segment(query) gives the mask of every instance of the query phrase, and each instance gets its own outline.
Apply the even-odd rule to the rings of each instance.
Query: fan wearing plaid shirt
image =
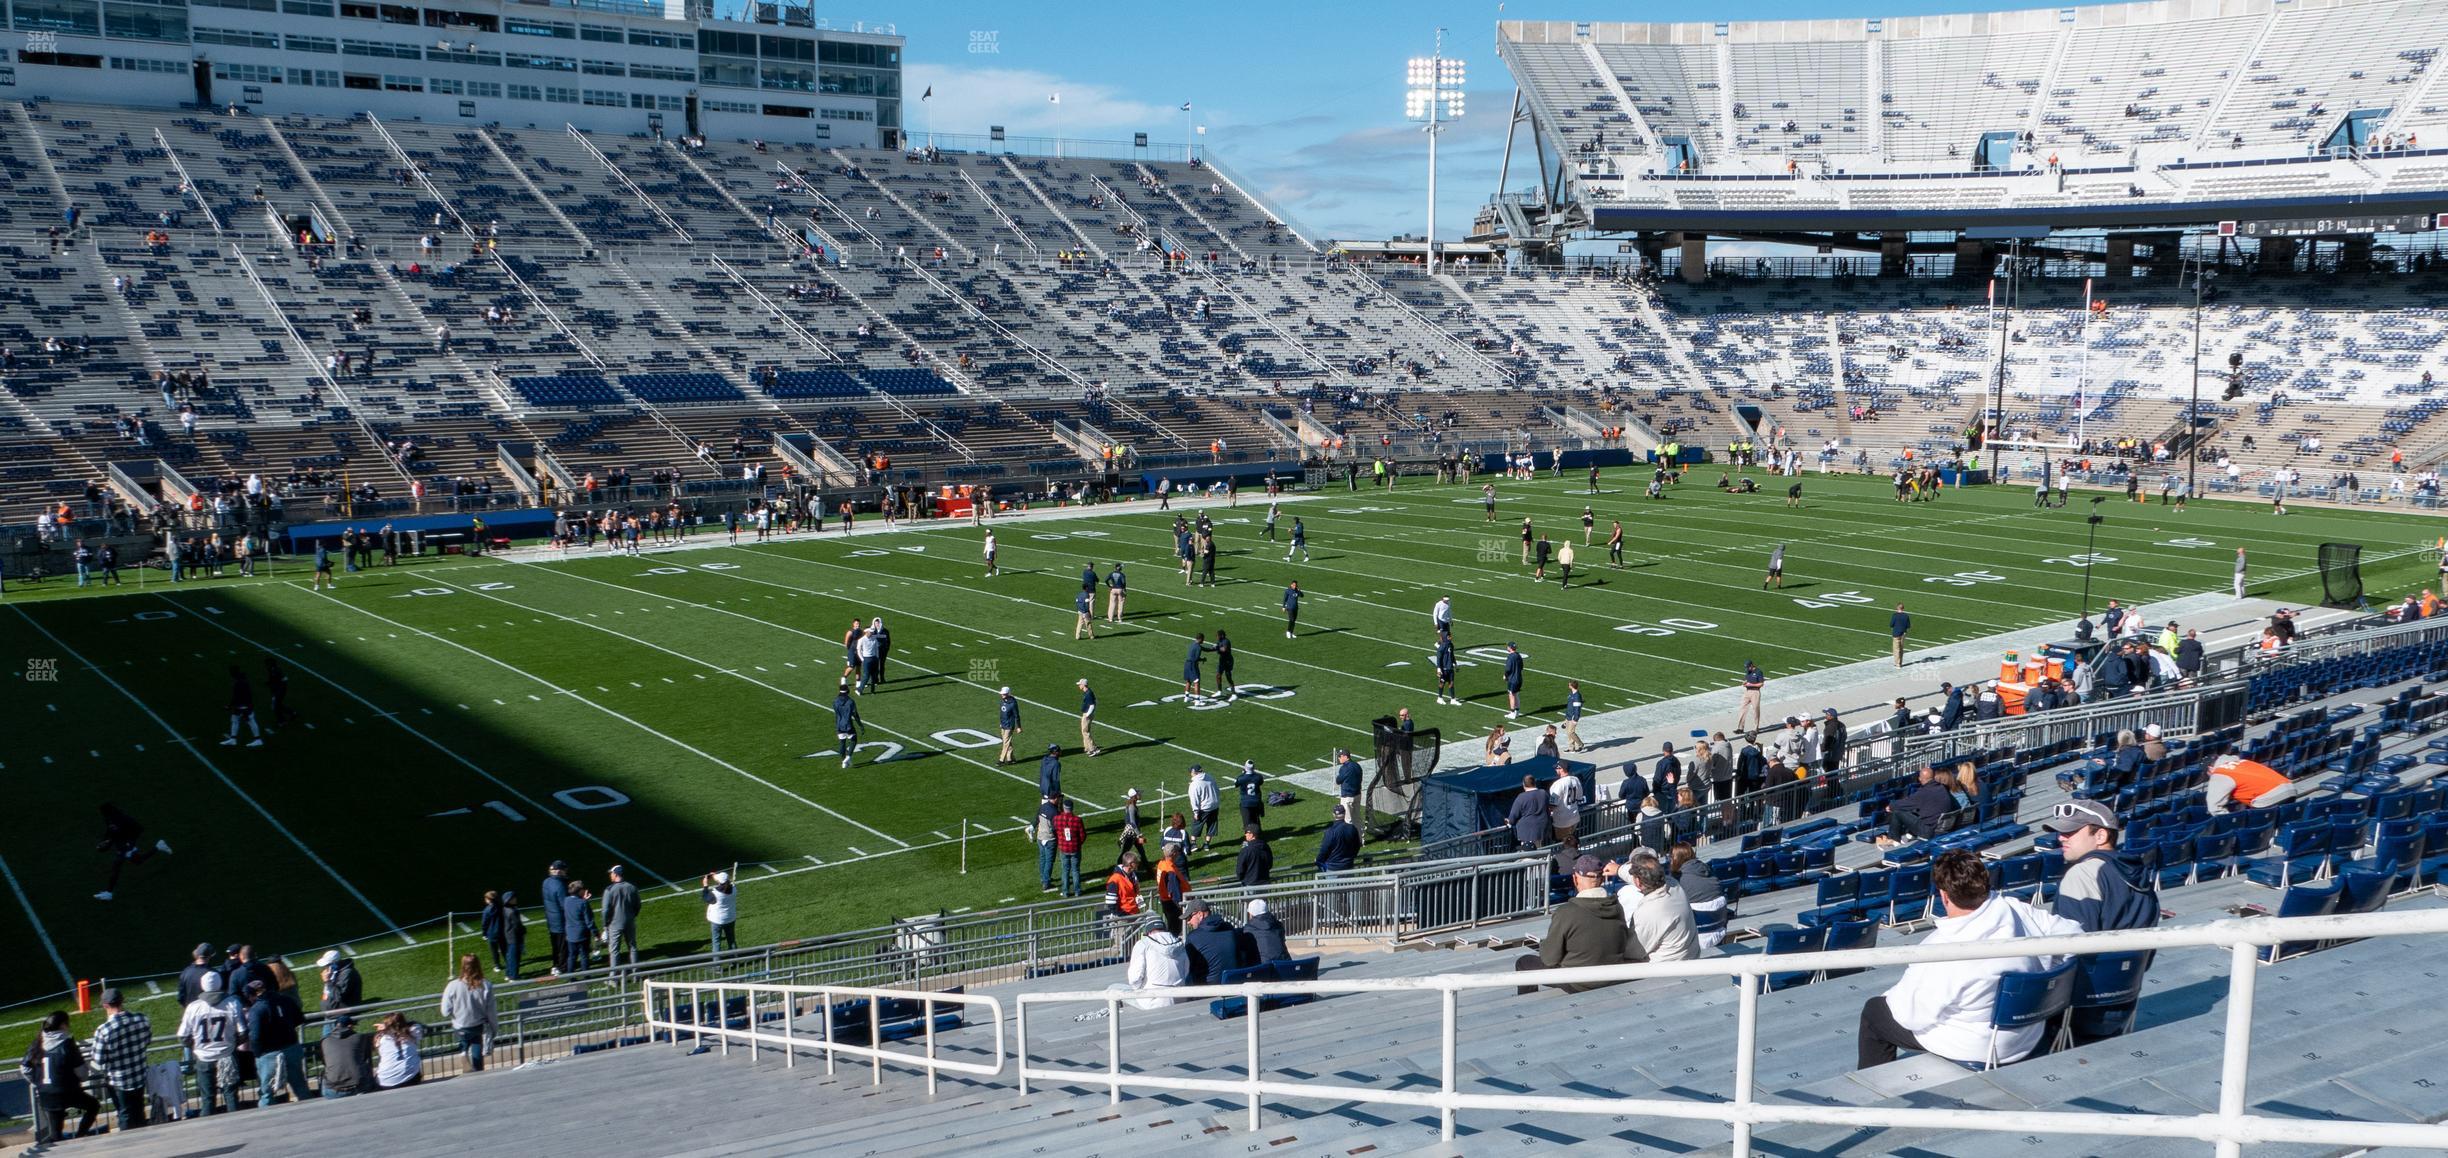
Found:
[[[124,996],[118,988],[106,989],[100,998],[108,1016],[91,1037],[96,1063],[108,1081],[118,1116],[117,1129],[126,1130],[146,1126],[146,1077],[147,1055],[153,1036],[147,1016],[124,1008]]]

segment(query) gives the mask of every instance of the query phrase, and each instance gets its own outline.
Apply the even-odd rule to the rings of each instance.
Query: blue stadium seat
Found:
[[[1902,925],[1919,919],[1927,912],[1931,897],[1931,868],[1927,863],[1896,869],[1891,884],[1891,900],[1886,913],[1886,922],[1893,925]]]
[[[2341,883],[2334,880],[2325,885],[2315,886],[2301,885],[2288,888],[2283,895],[2275,915],[2280,918],[2327,915],[2335,911],[2343,893]],[[2319,942],[2288,942],[2262,948],[2261,959],[2265,962],[2274,962],[2318,948]]]
[[[744,401],[744,395],[721,375],[710,373],[657,373],[623,375],[620,384],[646,403],[656,405],[734,402]]]
[[[1268,962],[1224,971],[1219,975],[1219,983],[1228,985],[1254,982],[1317,980],[1322,958],[1313,956]],[[1208,1007],[1210,1014],[1217,1019],[1228,1019],[1244,1015],[1247,1011],[1246,998],[1235,996],[1210,1000]],[[1274,994],[1261,998],[1261,1012],[1310,1002],[1315,999],[1313,994]]]
[[[1992,1030],[1986,1064],[1966,1068],[1993,1069],[2000,1065],[1998,1054],[2000,1039],[2004,1032],[2046,1023],[2071,1007],[2077,987],[2077,960],[2070,959],[2051,969],[2033,972],[2009,972],[2000,975],[1992,1016]]]
[[[619,392],[600,374],[587,372],[515,376],[510,381],[513,390],[532,405],[540,407],[620,407],[625,403]]]
[[[1815,908],[1850,907],[1857,901],[1862,880],[1862,873],[1841,873],[1820,878],[1816,886],[1813,904]]]
[[[767,394],[778,399],[814,399],[833,398],[856,399],[870,397],[870,391],[848,370],[832,367],[782,371],[775,376],[777,381],[763,388]]]
[[[1877,946],[1879,925],[1874,918],[1860,917],[1836,922],[1827,927],[1824,948],[1828,951],[1867,949]],[[1824,970],[1822,980],[1852,975],[1865,971],[1861,968]]]
[[[1826,927],[1801,928],[1779,924],[1762,928],[1764,939],[1762,953],[1770,955],[1816,952],[1825,948]],[[1816,979],[1816,974],[1809,970],[1767,974],[1764,991],[1772,992],[1807,984]],[[1739,985],[1741,979],[1737,977],[1733,980]]]
[[[868,385],[883,393],[904,397],[953,395],[958,393],[957,389],[930,370],[919,368],[902,369],[869,369],[863,372]]]
[[[2396,878],[2394,873],[2386,871],[2347,871],[2339,875],[2341,894],[2334,911],[2338,913],[2364,913],[2378,911],[2384,907]]]
[[[1706,909],[1693,909],[1694,932],[1697,936],[1706,937],[1712,934],[1722,935],[1725,931],[1731,916],[1730,907],[1722,906]]]
[[[2076,985],[2067,1022],[2068,1038],[2078,1036],[2088,1041],[2130,1033],[2138,1010],[2137,1005],[2152,955],[2145,950],[2088,955],[2076,959]]]
[[[2316,879],[2327,866],[2332,845],[2332,826],[2325,820],[2303,820],[2287,826],[2279,834],[2275,842],[2282,855],[2274,859],[2249,862],[2243,867],[2243,875],[2256,883],[2273,888],[2286,888],[2298,881]]]
[[[2043,869],[2041,856],[2035,852],[2006,858],[1998,863],[1997,891],[2029,901],[2034,899],[2043,881]]]

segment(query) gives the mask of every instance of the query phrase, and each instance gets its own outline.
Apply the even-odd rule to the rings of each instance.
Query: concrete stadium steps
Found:
[[[752,253],[775,242],[761,227],[761,220],[745,215],[681,156],[674,143],[634,136],[618,139],[591,133],[589,140],[661,209],[700,243],[721,245],[725,250],[743,250]],[[766,201],[741,200],[753,209],[761,208]]]
[[[522,173],[562,215],[580,227],[598,246],[619,247],[677,242],[677,238],[587,146],[556,126],[518,131],[494,130],[491,135]]]
[[[2249,1087],[2253,1112],[2281,1116],[2351,1115],[2384,1121],[2437,1121],[2448,1114],[2448,1097],[2415,1058],[2448,1059],[2448,1048],[2436,1044],[2448,1018],[2430,995],[2437,948],[2416,941],[2383,939],[2347,945],[2264,967],[2259,978]],[[2217,1111],[2226,985],[2220,969],[2186,963],[2218,951],[2194,950],[2158,958],[2141,1006],[2142,1028],[2112,1042],[2036,1058],[1986,1074],[1971,1075],[1876,1104],[2076,1112],[2211,1113]],[[2002,1139],[1995,1132],[1851,1129],[1782,1125],[1761,1130],[1755,1140],[1766,1154],[1824,1156],[1905,1152],[1970,1155],[1995,1152]],[[2348,1017],[2405,1045],[2371,1054],[2325,1047]],[[2163,1154],[2166,1140],[2082,1138],[2085,1154]],[[1841,1085],[1786,1091],[1782,1099],[1859,1105]],[[2333,1154],[2346,1152],[2336,1147],[2260,1146],[2253,1153]],[[2202,1003],[2198,1013],[2169,1023],[2158,1016],[2169,1002]],[[2173,981],[2183,992],[2160,992],[2163,972],[2172,966],[2200,976]],[[2436,898],[2398,902],[2435,908]]]
[[[154,136],[145,114],[102,106],[63,106],[42,102],[25,107],[25,116],[75,204],[82,210],[84,220],[96,227],[140,231],[158,227],[161,213],[185,213],[195,216],[177,229],[209,233],[206,224],[178,192],[179,178]],[[236,227],[261,230],[260,221]]]
[[[9,107],[0,110],[0,232],[16,242],[31,242],[39,247],[45,230],[64,226],[62,205],[40,163],[41,150],[22,117],[28,117],[26,106],[9,101]]]
[[[811,1056],[786,1069],[772,1051],[695,1054],[658,1042],[351,1100],[239,1114],[79,1143],[94,1155],[192,1154],[242,1144],[249,1154],[308,1154],[367,1147],[404,1155],[457,1153],[488,1146],[704,1156],[800,1153],[1025,1155],[1105,1152],[1118,1145],[1264,1146],[1269,1153],[1474,1153],[1493,1145],[1605,1144],[1614,1152],[1723,1152],[1727,1130],[1716,1123],[1556,1115],[1525,1119],[1465,1111],[1455,1146],[1440,1146],[1431,1112],[1271,1098],[1260,1132],[1247,1133],[1242,1103],[1234,1096],[1132,1095],[1111,1106],[1100,1089],[1054,1081],[1021,1098],[1003,1081],[947,1077],[931,1100],[919,1075],[894,1071],[873,1087],[866,1066],[844,1061],[832,1076]],[[1464,1061],[1465,1086],[1493,1093],[1530,1087],[1594,1096],[1667,1094],[1716,1100],[1730,1095],[1733,986],[1696,980],[1524,998],[1501,991],[1465,998],[1461,1040],[1482,1043]],[[2436,1092],[2416,1084],[2439,1046],[2344,1062],[2342,1071],[2273,1060],[2314,1051],[2342,1008],[2387,1021],[2417,1042],[2436,1019],[2426,987],[2395,984],[2430,962],[2421,945],[2375,941],[2327,951],[2264,970],[2255,1105],[2272,1111],[2441,1114]],[[2113,1045],[2040,1058],[1988,1075],[1962,1074],[1896,1103],[2200,1112],[2214,1103],[2220,1018],[2213,1002],[2174,1022],[2150,1016],[2179,997],[2145,997],[2145,1028]],[[1393,1002],[1433,1003],[1429,994],[1340,996],[1265,1015],[1269,1072],[1347,1084],[1434,1084],[1436,1025]],[[1763,1086],[1769,1097],[1868,1104],[1880,1090],[1850,1071],[1853,1017],[1861,1001],[1890,983],[1874,973],[1763,996]],[[1238,1077],[1241,1023],[1214,1023],[1200,1006],[1125,1012],[1126,1055],[1137,1069]],[[1994,1133],[1914,1137],[1784,1126],[1760,1132],[1762,1149],[1781,1154],[1994,1153]],[[1330,975],[1412,976],[1452,968],[1503,968],[1508,954],[1424,950],[1339,957]],[[2165,955],[2153,974],[2189,988],[2214,974],[2211,950]],[[1075,1042],[1087,1063],[1102,1066],[1103,1019],[1092,1016],[1031,1043]],[[1090,989],[1107,980],[1109,968],[1024,984]],[[976,1026],[944,1034],[946,1053],[985,1041]],[[2140,1153],[2139,1145],[2104,1148],[2085,1138],[2081,1153]]]
[[[585,240],[569,232],[550,206],[536,199],[517,173],[506,167],[479,129],[385,121],[382,126],[481,238],[497,227],[496,239],[507,253],[532,253],[541,249],[578,250]],[[449,240],[459,240],[453,222],[446,216],[443,231]],[[371,144],[381,148],[381,140],[368,128]]]
[[[443,234],[445,241],[457,237],[431,218],[439,208],[416,183],[401,183],[394,175],[402,164],[361,117],[338,120],[287,116],[270,123],[309,170],[314,183],[376,257],[404,263],[417,259],[416,239],[428,233]]]

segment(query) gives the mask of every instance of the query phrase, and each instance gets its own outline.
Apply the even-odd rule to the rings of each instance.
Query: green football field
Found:
[[[2359,541],[2375,603],[2428,582],[2436,517],[2203,503],[2186,512],[2110,500],[2095,545],[2086,545],[2083,494],[2066,510],[2035,510],[2021,487],[1898,506],[1883,480],[1808,477],[1804,506],[1687,483],[1655,502],[1623,471],[1593,497],[1577,477],[1502,484],[1496,521],[1484,520],[1475,485],[1330,492],[1283,505],[1282,534],[1303,519],[1313,557],[1292,561],[1263,537],[1264,499],[1210,509],[1224,550],[1216,586],[1186,587],[1172,564],[1171,516],[1146,502],[1080,519],[1047,512],[996,521],[1004,573],[983,578],[977,529],[965,523],[712,547],[547,561],[435,559],[343,577],[337,593],[312,593],[296,565],[268,576],[80,593],[65,581],[11,590],[0,616],[0,663],[10,675],[0,762],[13,811],[0,941],[17,947],[0,1006],[44,1000],[83,979],[175,972],[199,939],[294,953],[342,942],[363,958],[372,995],[434,992],[445,977],[443,914],[472,914],[486,889],[517,889],[531,906],[546,863],[560,857],[596,887],[617,861],[648,885],[642,938],[651,954],[703,949],[698,874],[739,863],[742,944],[871,926],[901,916],[1039,899],[1034,849],[1017,831],[1036,803],[1035,761],[1049,741],[1065,746],[1065,785],[1089,819],[1091,853],[1110,848],[1123,790],[1179,795],[1192,761],[1228,780],[1244,758],[1275,775],[1324,767],[1337,744],[1365,750],[1369,719],[1404,706],[1451,741],[1502,719],[1501,650],[1511,640],[1529,657],[1521,727],[1554,719],[1572,677],[1596,713],[1724,686],[1751,657],[1775,677],[1885,654],[1889,607],[1908,604],[1918,647],[2072,617],[2087,573],[2094,605],[2226,589],[2236,546],[2252,551],[2255,595],[2314,602],[2316,545]],[[868,741],[849,770],[833,759],[830,710],[847,623],[881,614],[893,631],[888,685],[862,699]],[[283,656],[300,719],[257,748],[219,746],[231,663],[259,679],[264,649]],[[115,801],[177,850],[129,869],[113,902],[93,900],[109,865],[96,849],[101,801]],[[1180,672],[1192,632],[1234,636],[1241,695],[1229,702],[1183,702]],[[1075,643],[1072,602],[1083,563],[1107,572],[1120,560],[1132,576],[1128,623]],[[1530,583],[1518,558],[1520,519],[1578,547],[1585,502],[1598,521],[1570,588]],[[1428,608],[1441,593],[1455,598],[1463,706],[1433,703]],[[1308,792],[1270,816],[1279,864],[1308,861],[1327,806]],[[1008,684],[1024,703],[1022,761],[997,766],[995,689]],[[1098,690],[1101,758],[1079,755],[1074,680]],[[1285,639],[1280,597],[1291,579],[1307,593],[1297,639]],[[1606,566],[1602,542],[1617,516],[1628,531],[1628,567]],[[1788,543],[1785,589],[1760,590],[1767,552]],[[1200,874],[1228,868],[1229,846],[1200,862]]]

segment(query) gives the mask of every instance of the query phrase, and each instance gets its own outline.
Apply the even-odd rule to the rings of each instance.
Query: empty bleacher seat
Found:
[[[602,375],[594,373],[557,373],[559,374],[515,376],[511,378],[512,389],[530,404],[541,407],[589,407],[622,405],[624,401],[619,392]]]

